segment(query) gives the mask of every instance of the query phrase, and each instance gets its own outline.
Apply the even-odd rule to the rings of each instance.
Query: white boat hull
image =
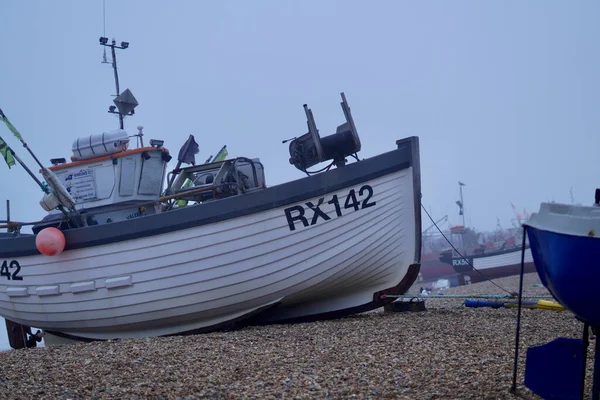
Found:
[[[372,303],[377,292],[396,286],[407,276],[411,265],[416,265],[415,278],[418,270],[420,244],[415,232],[420,232],[420,214],[415,206],[414,171],[411,167],[294,204],[305,209],[305,223],[300,217],[293,221],[293,231],[285,211],[290,205],[209,224],[117,242],[70,250],[53,257],[38,255],[16,257],[21,269],[18,276],[23,280],[2,280],[0,287],[0,314],[11,321],[76,338],[107,339],[170,335],[212,328],[262,312],[261,320],[271,322],[344,310]],[[359,203],[357,207],[343,207],[352,188]],[[318,205],[321,198],[320,213],[315,217],[311,207]],[[369,192],[364,185],[372,187],[373,195],[368,199]],[[336,195],[341,209],[331,201]],[[288,214],[298,217],[297,208]]]
[[[520,247],[495,254],[479,256],[468,256],[467,260],[456,258],[452,260],[455,271],[460,274],[459,279],[460,284],[467,284],[480,282],[486,280],[516,275],[520,274],[521,268],[521,260],[523,251]],[[534,272],[535,268],[531,251],[529,247],[526,247],[524,257],[524,273]]]

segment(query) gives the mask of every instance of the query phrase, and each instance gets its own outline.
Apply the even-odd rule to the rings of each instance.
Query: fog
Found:
[[[408,136],[420,137],[423,204],[436,220],[448,214],[449,224],[463,223],[455,203],[459,198],[458,180],[467,184],[463,188],[466,224],[478,230],[494,230],[498,221],[507,228],[516,217],[511,202],[520,211],[535,212],[542,201],[592,203],[600,169],[598,125],[600,59],[598,49],[600,3],[591,1],[570,2],[524,1],[483,2],[475,1],[432,2],[286,1],[106,1],[105,26],[102,1],[27,1],[3,3],[0,27],[0,106],[39,158],[48,164],[51,157],[70,157],[74,139],[118,128],[118,119],[107,112],[115,93],[112,69],[102,62],[103,49],[98,42],[100,35],[131,43],[129,49],[117,52],[121,89],[130,88],[140,103],[134,116],[126,118],[125,127],[131,135],[139,124],[144,127],[145,139],[163,139],[174,156],[191,133],[201,147],[196,161],[203,161],[227,144],[230,156],[259,157],[265,166],[268,186],[303,177],[289,162],[288,146],[281,141],[307,132],[303,104],[312,108],[321,136],[331,134],[343,121],[339,92],[345,92],[362,142],[361,159],[394,149],[396,140]],[[12,220],[35,221],[46,215],[38,203],[43,193],[19,165],[9,168],[0,159],[0,220],[6,216],[5,199],[10,199]],[[33,161],[13,135],[2,124],[0,135],[32,169],[37,170]]]

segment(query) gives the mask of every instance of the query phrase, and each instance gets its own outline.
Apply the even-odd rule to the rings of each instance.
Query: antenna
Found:
[[[570,196],[571,204],[575,204],[575,199],[573,193],[573,189],[571,185],[570,190]]]
[[[110,42],[112,43],[108,44],[108,38],[104,36],[99,38],[100,44],[106,47],[110,47],[112,56],[112,64],[114,72],[116,91],[116,98],[112,101],[116,104],[109,107],[109,113],[115,114],[119,114],[120,129],[124,129],[124,116],[134,114],[134,108],[139,104],[129,89],[127,89],[120,94],[116,54],[116,49],[127,49],[129,46],[129,42],[121,42],[120,46],[117,46],[115,38]]]
[[[106,37],[106,21],[105,4],[105,0],[103,0],[103,37]],[[109,64],[110,63],[107,59],[106,51],[106,47],[104,47],[103,52],[103,59],[101,63],[105,64]]]
[[[467,185],[459,181],[458,184],[459,184],[460,196],[460,200],[456,201],[456,203],[459,207],[459,215],[462,216],[463,227],[466,227],[465,223],[464,206],[464,202],[463,198],[462,187]]]

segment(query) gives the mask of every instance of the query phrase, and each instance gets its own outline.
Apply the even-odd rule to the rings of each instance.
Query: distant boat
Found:
[[[192,135],[179,152],[177,167],[165,179],[167,164],[171,157],[162,140],[150,140],[150,146],[128,148],[130,135],[123,129],[79,138],[73,144],[71,162],[55,158],[47,171],[53,189],[40,203],[50,214],[32,227],[34,235],[20,233],[19,228],[0,238],[0,315],[7,319],[12,348],[35,345],[28,327],[40,328],[48,339],[54,336],[76,340],[98,340],[194,333],[241,326],[246,322],[263,323],[332,318],[374,309],[394,300],[384,295],[406,293],[418,275],[421,255],[420,171],[418,137],[398,140],[388,152],[358,161],[357,153],[362,146],[343,92],[341,105],[346,119],[333,135],[320,138],[311,110],[304,106],[309,131],[289,143],[290,163],[310,176],[268,188],[262,163],[258,158],[236,157],[194,166],[198,147]],[[138,104],[127,89],[114,103],[127,107]],[[306,169],[324,161],[331,162],[327,169],[314,174]],[[120,120],[129,113],[118,110]],[[349,156],[355,157],[357,162],[346,163]]]
[[[478,246],[472,247],[464,246],[465,250],[460,252],[460,254],[453,249],[448,249],[440,254],[440,260],[453,267],[457,274],[459,274],[459,284],[462,285],[476,283],[487,280],[516,275],[520,273],[521,260],[522,254],[522,237],[516,231],[514,234],[504,239]],[[535,272],[535,268],[529,245],[525,246],[525,273]],[[457,226],[454,230],[452,234],[462,236],[465,232],[464,227]]]
[[[465,216],[463,190],[465,184],[459,180],[460,199],[456,201],[463,224],[450,227],[448,234],[441,234],[436,241],[438,246],[442,244],[444,249],[438,249],[436,262],[452,270],[452,274],[445,271],[446,276],[437,278],[452,278],[460,285],[475,283],[490,279],[514,275],[520,273],[521,243],[518,228],[506,230],[501,227],[498,219],[496,232],[490,233],[477,232],[472,228],[465,226]],[[428,266],[432,264],[431,255],[426,251],[423,252],[420,278],[424,275],[428,267],[434,272],[443,270],[437,265],[433,268]],[[531,272],[535,271],[529,248],[525,249],[526,271]],[[511,202],[512,207],[515,212],[520,227],[521,224],[521,215]],[[422,237],[424,245],[433,242],[429,236]],[[448,248],[448,240],[452,244]],[[528,215],[524,209],[525,216]]]
[[[417,282],[427,282],[431,283],[441,279],[450,279],[457,275],[451,266],[439,260],[440,253],[423,253],[421,259],[421,266],[417,281]]]

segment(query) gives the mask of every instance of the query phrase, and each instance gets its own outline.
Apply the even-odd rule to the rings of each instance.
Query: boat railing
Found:
[[[244,157],[237,157],[238,158],[213,163],[196,165],[178,169],[172,171],[167,175],[171,176],[175,175],[176,178],[169,177],[168,181],[172,181],[171,185],[166,189],[165,194],[169,195],[180,191],[191,184],[197,185],[222,180],[226,178],[230,181],[235,181],[243,185],[248,189],[265,187],[264,182],[264,168],[258,159],[251,159]],[[201,178],[205,178],[203,183]],[[210,182],[206,179],[210,177]],[[260,171],[257,167],[260,167]]]
[[[237,183],[227,183],[215,184],[210,184],[183,189],[179,192],[161,197],[161,203],[167,203],[167,207],[164,211],[172,209],[175,205],[182,206],[186,206],[188,201],[194,201],[198,203],[202,203],[208,201],[221,199],[244,193],[245,191],[244,187]]]
[[[5,220],[0,220],[0,229],[6,229],[8,233],[14,232],[15,231],[19,229],[19,226],[23,223],[13,221]]]
[[[153,207],[156,214],[166,212],[187,206],[188,201],[195,201],[199,203],[209,201],[222,199],[237,194],[243,193],[243,187],[235,183],[226,183],[222,184],[207,185],[199,188],[192,188],[174,194],[163,196],[159,199],[132,203],[128,202],[117,207],[109,207],[102,209],[89,211],[85,209],[78,210],[80,214],[76,219],[81,222],[80,218],[85,218],[87,225],[96,225],[98,218],[95,217],[105,214],[117,212],[125,210],[130,210],[136,206],[140,212],[140,215],[144,215],[146,208]],[[58,215],[56,220],[43,220],[30,222],[0,221],[0,229],[8,228],[10,233],[12,233],[16,236],[27,235],[20,232],[22,228],[28,226],[52,226],[59,227],[65,220]],[[209,194],[209,196],[199,197],[203,194]]]

